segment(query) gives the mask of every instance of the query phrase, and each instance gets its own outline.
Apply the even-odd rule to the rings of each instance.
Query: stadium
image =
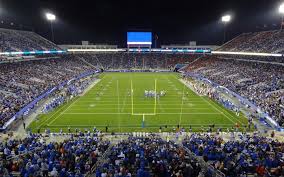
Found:
[[[194,4],[180,3],[193,11],[187,17],[185,7],[176,7],[159,4],[161,16],[151,14],[157,11],[154,1],[147,15],[142,14],[147,8],[142,4],[137,6],[123,2],[84,2],[77,4],[58,2],[37,2],[31,0],[19,10],[19,3],[11,2],[1,2],[0,15],[4,16],[0,26],[0,177],[133,177],[227,177],[284,176],[284,32],[283,28],[284,2],[269,2],[260,0],[258,4],[247,2],[246,6],[241,2],[208,3],[204,9],[197,13]],[[267,20],[265,26],[249,28],[249,23],[259,23],[257,17],[261,17],[261,22]],[[211,7],[225,12],[229,6],[236,9],[220,15],[209,10]],[[190,18],[190,27],[181,22],[180,18]],[[214,26],[209,21],[216,15],[220,17]],[[206,32],[197,27],[197,32],[192,29],[201,24],[206,27]],[[187,34],[195,40],[189,40],[181,30],[189,30]],[[37,12],[42,13],[43,21],[36,16]],[[208,17],[208,21],[200,22],[201,17]],[[168,24],[160,25],[166,16]],[[97,19],[94,23],[97,27],[92,26],[91,18]],[[128,17],[134,11],[138,14],[134,17]],[[264,14],[263,9],[271,8],[268,12]],[[241,14],[252,15],[246,19]],[[75,17],[74,8],[80,13]],[[274,15],[270,16],[270,11],[274,11]],[[146,22],[140,19],[149,18]],[[118,34],[112,31],[123,31]],[[262,16],[258,16],[260,8]]]

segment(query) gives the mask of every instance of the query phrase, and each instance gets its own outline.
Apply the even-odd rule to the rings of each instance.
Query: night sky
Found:
[[[223,26],[219,19],[224,13],[229,13],[233,15],[233,21],[227,26],[228,38],[232,38],[241,33],[245,32],[266,30],[279,29],[280,27],[281,16],[278,12],[278,7],[282,1],[278,0],[174,0],[170,1],[166,0],[145,0],[141,1],[129,0],[0,0],[0,18],[2,27],[32,30],[49,39],[50,39],[50,25],[45,19],[44,13],[48,11],[52,12],[57,15],[57,20],[54,24],[55,40],[57,44],[79,44],[81,40],[86,40],[98,44],[102,43],[107,44],[116,44],[121,47],[125,47],[126,41],[126,32],[136,30],[151,31],[159,36],[158,44],[185,44],[192,40],[201,45],[212,44],[221,44],[223,33]]]

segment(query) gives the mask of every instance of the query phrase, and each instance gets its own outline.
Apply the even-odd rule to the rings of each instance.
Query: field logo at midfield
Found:
[[[156,115],[157,101],[157,97],[155,94],[153,113],[134,113],[134,99],[133,97],[134,93],[132,79],[131,81],[131,93],[132,91],[131,96],[131,111],[132,109],[131,114],[134,116],[138,116],[136,115],[140,116],[139,115],[143,116],[143,120],[144,120],[144,116],[148,115],[149,116],[154,116]],[[155,79],[155,93],[157,93],[157,79]]]

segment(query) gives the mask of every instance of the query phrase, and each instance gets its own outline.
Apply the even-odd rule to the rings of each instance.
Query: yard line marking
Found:
[[[126,105],[132,105],[130,104],[125,104],[127,99],[129,96],[127,89],[123,100],[123,105],[121,109],[120,108],[120,112],[123,112],[125,108]]]
[[[155,79],[155,103],[154,110],[154,114],[156,114],[157,104],[157,79]]]
[[[81,95],[82,96],[78,96],[75,98],[73,98],[77,100],[74,100],[76,101],[72,100],[73,102],[62,112],[58,115],[50,122],[47,124],[48,126],[54,122],[54,121],[58,119],[58,117],[65,113],[70,107],[74,104],[81,98],[92,90],[91,88],[90,90],[89,90]],[[101,80],[99,80],[94,86],[101,83]]]
[[[60,111],[65,107],[67,106],[65,105],[63,105],[63,106],[53,113],[52,114],[49,118],[45,119],[40,125],[38,125],[36,129],[40,128],[42,125],[53,117]]]
[[[184,96],[185,84],[183,88],[183,93],[182,97],[181,101],[182,100],[180,111],[180,113],[179,126],[181,123],[182,115],[184,100]]]
[[[225,109],[225,112],[227,112],[231,118],[232,118],[237,121],[242,125],[244,125],[241,121],[234,117],[230,114],[228,109]],[[219,105],[214,102],[212,103],[218,106],[216,107],[220,107],[221,109],[220,105]]]
[[[154,103],[154,113],[143,113],[145,114],[141,113],[134,113],[134,100],[133,93],[134,95],[133,87],[133,83],[131,79],[131,95],[132,111],[132,115],[156,115],[157,103],[157,97],[155,94]],[[155,81],[154,88],[156,94],[157,92],[157,79],[155,79]],[[136,97],[139,99],[142,97]]]
[[[98,104],[95,106],[105,106],[109,105],[110,106],[114,106],[118,104]],[[86,105],[73,105],[73,107],[85,107],[89,105],[90,104]],[[165,104],[167,103],[163,104],[161,102],[161,105],[182,105],[180,104]],[[142,106],[147,105],[155,105],[153,104],[133,104],[137,106],[138,105],[144,105]],[[124,104],[127,105],[133,105],[131,104]],[[189,103],[193,103],[191,102],[186,102]],[[208,104],[203,104],[206,105]],[[93,101],[92,103],[94,103]]]
[[[70,115],[74,114],[75,115],[81,115],[79,114],[85,115],[83,114],[88,115],[88,114],[93,115],[99,114],[108,115],[123,114],[129,115],[130,114],[131,116],[131,113],[78,113],[70,112],[68,113],[62,113],[66,115],[67,115],[71,114]],[[222,115],[221,113],[182,113],[188,115],[192,114],[195,115],[195,114],[198,115]],[[155,113],[158,115],[168,115],[166,114],[173,115],[177,115],[180,113]],[[142,113],[140,114],[145,114],[146,116],[146,113]]]
[[[221,111],[213,105],[207,100],[205,99],[201,96],[202,99],[206,102],[213,108],[229,119],[234,125],[235,123],[235,122]]]
[[[116,108],[112,108],[108,107],[107,108],[103,107],[98,107],[99,105],[94,106],[96,107],[91,107],[75,108],[76,109],[72,108],[72,110],[90,110],[94,109],[93,110],[107,109],[111,110]],[[212,110],[211,108],[205,107],[206,108],[202,108],[196,107],[198,108],[191,107],[187,107],[182,109],[189,110]],[[180,110],[180,108],[181,104],[179,107],[170,107],[165,109],[171,109],[175,110],[176,109]],[[151,109],[153,108],[148,108],[143,107],[139,108],[136,109]],[[124,109],[128,110],[126,109],[132,109],[130,108],[124,108]],[[165,108],[160,108],[163,109]],[[123,111],[118,111],[121,112]],[[159,108],[158,110],[160,110]]]
[[[209,102],[208,100],[203,98],[203,96],[200,96],[202,99],[203,100],[206,102],[213,108],[217,111],[219,112],[232,122],[234,124],[236,123],[229,117],[220,110],[214,105]],[[185,85],[187,84],[183,83],[180,79],[179,81]],[[240,124],[241,123],[242,126],[243,124],[238,120],[237,120]],[[191,88],[187,86],[190,90]]]
[[[73,102],[64,110],[58,115],[50,122],[47,124],[49,126],[50,125],[62,115],[76,102],[80,99],[79,98],[77,99]]]
[[[118,101],[117,108],[117,113],[121,112],[120,111],[120,107],[119,94],[119,81],[117,78],[117,98],[118,96],[117,101]],[[117,114],[118,119],[119,123],[119,129],[121,129],[121,125],[120,114]]]
[[[212,104],[208,101],[202,97],[209,105],[222,114],[227,118],[234,124],[236,123],[229,117],[225,114],[224,115],[223,111],[220,111],[216,106]],[[242,124],[240,125],[243,125],[239,120],[235,120],[238,121],[240,123]],[[231,116],[231,115],[230,114],[230,116]]]
[[[80,111],[87,110],[89,111],[94,110],[113,110],[116,108],[98,108],[97,106],[93,108],[89,108],[89,107],[85,109],[73,109],[72,107],[72,111],[78,111],[82,110]],[[189,111],[198,110],[213,110],[210,108],[198,108],[186,107],[188,108],[183,108],[183,110],[191,110]],[[181,107],[177,107],[175,108],[165,108],[168,110],[181,110]],[[141,108],[137,108],[135,109],[144,110],[149,110],[153,108],[147,108],[143,107]],[[124,110],[131,110],[131,108],[124,108]],[[158,108],[158,110],[165,110],[162,108]]]
[[[92,100],[88,101],[80,101],[80,103],[93,103],[94,101],[105,102],[112,102],[116,101],[116,99],[110,100],[101,100],[103,99],[98,100],[94,99],[91,101]],[[178,99],[177,98],[174,100],[168,100],[164,98],[160,98],[160,101],[165,102],[169,102],[167,101],[171,102],[175,101],[176,102],[180,102],[176,100]],[[204,103],[204,101],[194,101],[186,100],[184,101],[195,103]],[[141,97],[137,98],[140,99],[141,99]]]
[[[134,106],[133,96],[134,92],[133,91],[133,82],[131,78],[131,96],[132,110],[132,115],[134,112],[134,107],[133,104]]]
[[[204,128],[208,128],[205,126],[211,126],[211,124],[182,124],[183,125],[193,126],[192,125],[194,126],[192,127],[197,126],[204,126]],[[72,127],[91,127],[91,125],[86,125],[80,124],[82,125],[71,125],[69,126]],[[132,125],[129,124],[123,127],[135,127],[140,128],[142,127],[136,124],[134,124]],[[214,125],[218,127],[221,126],[230,126],[230,128],[232,124],[216,124]],[[50,126],[48,127],[65,127],[70,125],[52,125]],[[105,127],[104,123],[103,125],[101,125],[97,124],[96,127]],[[153,125],[151,126],[150,124],[150,127],[158,127],[161,125]],[[176,126],[176,124],[166,124],[169,126]],[[117,126],[113,126],[111,127],[115,127]],[[163,123],[162,125],[164,125]]]

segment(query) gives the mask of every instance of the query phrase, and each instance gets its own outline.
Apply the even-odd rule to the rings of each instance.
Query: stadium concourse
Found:
[[[139,177],[156,176],[196,177],[207,176],[284,176],[284,142],[281,130],[284,122],[283,104],[284,100],[284,57],[265,57],[238,55],[215,55],[166,53],[127,53],[123,52],[109,53],[75,53],[53,54],[26,57],[20,56],[2,56],[0,67],[0,125],[3,129],[0,135],[0,176],[54,176],[67,177],[94,176],[100,177],[113,176],[126,177],[135,176]],[[102,70],[111,71],[147,72],[154,71],[173,71],[175,64],[186,64],[181,79],[190,85],[193,93],[204,102],[205,95],[213,103],[222,107],[226,111],[214,110],[219,114],[230,118],[234,124],[226,129],[219,128],[213,123],[209,125],[201,124],[203,132],[193,132],[191,128],[182,127],[178,122],[170,132],[162,131],[160,126],[154,131],[161,133],[141,132],[113,132],[109,133],[107,125],[103,128],[92,125],[88,127],[65,127],[67,131],[52,132],[48,127],[44,127],[44,131],[32,130],[28,128],[31,122],[37,125],[40,121],[37,114],[63,114],[60,110],[76,101],[83,93],[96,86]],[[283,31],[270,31],[266,32],[250,33],[241,35],[222,46],[217,50],[226,51],[278,53],[282,54],[284,45],[283,40]],[[5,37],[5,42],[2,47],[5,52],[45,50],[62,50],[57,45],[32,32],[5,29],[1,29],[0,33]],[[241,127],[232,115],[236,114],[237,118],[246,117],[247,124]],[[227,95],[232,92],[240,96],[242,104],[236,102]],[[227,92],[220,93],[219,87],[227,87]],[[253,108],[242,100],[247,100],[258,109]],[[83,117],[78,116],[78,121]],[[131,91],[126,92],[131,95]]]

